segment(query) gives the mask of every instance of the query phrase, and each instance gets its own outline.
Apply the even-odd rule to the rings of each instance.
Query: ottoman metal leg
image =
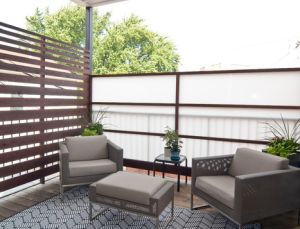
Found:
[[[89,205],[89,217],[90,221],[94,220],[95,218],[103,213],[109,209],[110,208],[105,208],[101,211],[99,212],[94,216],[93,217],[92,207],[92,203],[90,200]]]
[[[156,228],[158,229],[159,227],[159,217],[157,217],[156,220]]]

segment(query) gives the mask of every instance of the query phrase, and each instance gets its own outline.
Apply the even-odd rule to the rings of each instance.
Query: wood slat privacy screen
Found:
[[[88,94],[89,54],[88,50],[28,31],[0,22],[0,192],[7,190],[38,179],[44,182],[45,177],[58,171],[58,142],[62,141],[65,137],[79,134],[88,117]]]

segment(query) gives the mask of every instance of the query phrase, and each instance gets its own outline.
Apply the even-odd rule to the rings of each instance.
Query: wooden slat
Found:
[[[43,56],[47,59],[59,62],[60,64],[64,63],[80,69],[80,68],[83,69],[84,65],[81,63],[76,62],[71,60],[67,60],[56,56],[48,55],[42,55],[41,53],[37,52],[30,51],[25,49],[22,49],[5,45],[1,44],[0,45],[0,49],[12,52],[14,52],[27,55],[38,57],[43,57]]]
[[[248,143],[251,144],[262,144],[266,145],[268,142],[269,141],[257,140],[243,139],[229,138],[215,137],[205,136],[185,135],[179,134],[179,137],[182,138],[192,139],[203,140],[217,141],[226,142]],[[122,130],[106,129],[103,131],[108,132],[114,133],[129,134],[137,135],[156,136],[160,136],[160,137],[164,136],[164,133],[146,132],[136,131]]]
[[[46,51],[48,54],[57,55],[64,58],[70,59],[80,64],[88,62],[88,60],[87,58],[81,59],[83,58],[78,58],[77,56],[63,52],[47,48],[46,47]],[[15,45],[17,45],[21,47],[28,48],[36,50],[40,50],[40,46],[16,40],[1,36],[0,37],[0,41]]]
[[[1,62],[0,63],[0,69],[2,70],[17,71],[15,72],[30,73],[39,74],[44,73],[45,75],[49,75],[59,77],[64,77],[68,78],[75,79],[83,80],[87,78],[85,75],[80,75],[69,73],[52,70],[42,70],[39,68],[30,67],[21,65],[9,64]]]
[[[56,42],[62,45],[69,46],[67,47],[73,48],[77,50],[80,50],[85,52],[89,52],[88,50],[79,46],[73,45],[56,39],[43,35],[30,31],[24,29],[8,24],[1,22],[0,21],[0,26],[1,26],[15,30],[21,32],[32,35],[36,36],[40,38],[44,37],[45,38],[54,42]]]
[[[14,37],[20,38],[20,39],[29,41],[34,42],[40,44],[42,43],[41,39],[37,39],[32,37],[27,36],[14,32],[3,29],[0,28],[0,33],[8,35]],[[55,44],[56,43],[45,42],[45,44],[51,47],[61,49],[59,50],[63,50],[72,54],[78,55],[78,58],[80,58],[83,56],[88,57],[88,54],[84,52],[74,50],[74,49],[67,48],[67,47]]]
[[[87,90],[88,84],[86,81],[80,80],[82,81],[67,80],[63,80],[63,78],[42,78],[29,75],[16,74],[4,73],[0,72],[0,81],[14,82],[19,83],[26,83],[39,84],[43,84],[52,85],[58,87],[64,86],[71,87],[75,87],[79,89],[82,89]]]
[[[32,119],[43,118],[62,117],[71,116],[87,116],[87,108],[79,108],[77,109],[57,109],[37,110],[16,110],[4,111],[0,111],[0,119],[1,121],[20,120]]]
[[[51,129],[67,127],[73,126],[86,125],[86,121],[82,118],[81,118],[76,119],[59,120],[49,121],[38,122],[22,123],[4,125],[0,125],[0,135],[9,135],[19,133],[29,132],[36,131]]]
[[[16,187],[41,178],[55,173],[59,171],[59,165],[56,165],[52,166],[39,170],[23,175],[10,179],[0,182],[0,192]]]
[[[73,96],[87,96],[87,92],[82,90],[72,90],[61,88],[57,89],[49,88],[36,87],[16,86],[0,85],[0,94],[19,94],[38,95],[54,95]]]
[[[72,129],[74,130],[69,130],[56,132],[46,133],[33,135],[18,137],[2,139],[0,141],[0,147],[1,149],[17,147],[18,146],[33,144],[38,143],[44,141],[49,141],[63,138],[67,136],[71,136],[78,135],[81,133],[81,129]]]
[[[59,160],[57,152],[56,154],[46,156],[39,158],[34,159],[18,163],[12,164],[14,165],[5,166],[0,168],[0,177],[4,177],[25,171],[35,168],[55,162]]]
[[[38,106],[84,106],[88,104],[88,101],[85,99],[55,99],[25,98],[0,98],[0,107],[16,107],[33,106],[31,107]]]
[[[25,158],[42,154],[43,153],[45,153],[55,151],[59,149],[59,147],[58,143],[51,143],[53,144],[49,144],[30,148],[19,150],[3,153],[0,154],[0,164],[22,159]]]
[[[36,77],[29,75],[15,74],[5,73],[1,73],[0,71],[0,81],[4,81],[22,83],[42,84],[53,85],[57,87],[63,86],[76,87],[82,89],[87,90],[88,85],[86,81],[63,80],[62,78],[44,78]]]
[[[18,55],[12,54],[0,53],[0,59],[13,61],[17,62],[26,63],[34,65],[42,66],[59,69],[62,70],[67,70],[72,72],[72,71],[76,74],[82,75],[80,74],[83,73],[88,74],[89,72],[83,69],[64,65],[55,63],[42,61],[39,59],[30,58]]]

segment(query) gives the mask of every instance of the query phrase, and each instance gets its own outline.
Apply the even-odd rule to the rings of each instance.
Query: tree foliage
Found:
[[[143,20],[133,15],[117,24],[113,24],[110,20],[111,16],[108,12],[101,17],[95,9],[93,21],[94,25],[93,36],[94,41],[93,66],[93,72],[97,74],[114,73],[131,73],[176,71],[179,63],[179,56],[174,45],[166,38],[148,29]],[[27,29],[48,36],[83,47],[85,38],[85,12],[84,8],[69,5],[52,14],[50,14],[47,8],[44,12],[37,8],[33,16],[26,17],[27,23]]]

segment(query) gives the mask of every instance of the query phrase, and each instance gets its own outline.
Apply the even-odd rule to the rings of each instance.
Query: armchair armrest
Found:
[[[59,155],[59,161],[60,173],[60,177],[62,182],[68,178],[69,176],[69,152],[67,148],[65,143],[64,142],[60,142],[59,145],[59,150],[60,148]]]
[[[108,149],[108,155],[110,160],[114,161],[117,165],[117,169],[118,171],[122,171],[123,169],[123,149],[115,144],[109,140],[108,141],[107,145]]]
[[[221,156],[200,157],[194,158],[192,160],[192,186],[196,185],[195,184],[196,178],[199,176],[212,176],[223,175],[227,174],[229,168],[231,164],[232,158],[233,160],[233,155],[223,155]]]
[[[295,209],[300,208],[300,169],[291,168],[284,170],[278,170],[238,176],[235,179],[235,211],[241,214],[240,217],[241,221],[250,221],[258,217],[261,218],[277,214],[283,213],[283,212]]]

